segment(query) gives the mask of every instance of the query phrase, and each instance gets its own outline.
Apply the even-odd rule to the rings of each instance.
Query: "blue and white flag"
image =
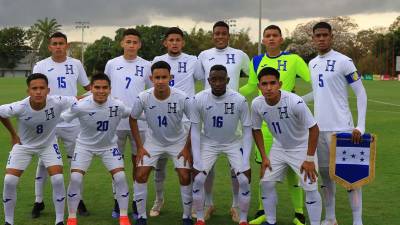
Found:
[[[332,144],[330,164],[330,174],[333,179],[347,188],[351,189],[362,186],[370,182],[374,178],[375,172],[375,139],[373,135],[369,134],[365,134],[362,136],[362,140],[359,144],[355,144],[352,142],[350,133],[337,133],[332,139]]]

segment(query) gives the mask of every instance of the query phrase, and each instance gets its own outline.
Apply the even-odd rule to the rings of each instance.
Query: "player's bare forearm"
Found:
[[[318,141],[319,133],[319,128],[317,124],[316,123],[313,127],[309,128],[308,148],[307,153],[308,156],[314,156],[316,151]]]
[[[259,129],[252,129],[253,137],[257,147],[263,160],[268,158],[267,157],[265,152],[265,148],[264,144],[262,131]]]
[[[137,122],[137,119],[135,119],[130,116],[129,118],[129,122],[131,130],[131,132],[135,142],[138,149],[141,148],[143,148],[143,144],[141,139]]]
[[[2,123],[6,128],[9,132],[11,136],[11,141],[13,145],[16,144],[20,144],[20,140],[19,137],[11,123],[10,119],[8,118],[4,118],[0,117],[0,120]]]

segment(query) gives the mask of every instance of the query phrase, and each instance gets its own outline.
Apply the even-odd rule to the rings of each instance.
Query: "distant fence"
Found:
[[[399,80],[400,82],[400,74],[399,74],[396,76],[392,76],[388,74],[363,74],[362,77],[363,80],[375,80],[382,81],[395,80]]]

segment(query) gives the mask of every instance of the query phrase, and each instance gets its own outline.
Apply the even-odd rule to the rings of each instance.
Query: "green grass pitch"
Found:
[[[398,214],[400,206],[400,199],[397,193],[400,189],[400,167],[398,162],[399,156],[399,134],[398,127],[400,123],[400,82],[392,81],[364,81],[368,96],[367,131],[378,135],[376,176],[375,181],[363,188],[363,220],[365,225],[392,224],[400,224],[400,218]],[[79,218],[79,225],[107,225],[118,224],[118,220],[110,218],[113,205],[111,186],[111,178],[99,159],[96,157],[84,179],[84,198],[91,215],[84,218]],[[22,176],[18,188],[18,197],[15,215],[15,225],[49,225],[54,224],[54,213],[51,196],[51,188],[48,181],[45,190],[45,200],[46,208],[39,219],[31,219],[31,208],[34,201],[34,178],[37,158],[35,158]],[[217,161],[216,170],[216,177],[214,185],[214,199],[216,207],[216,214],[206,223],[210,225],[227,225],[236,224],[231,221],[229,214],[229,209],[231,205],[231,185],[227,159],[222,157]],[[159,217],[149,219],[148,224],[174,225],[182,223],[180,219],[182,214],[178,181],[171,162],[169,162],[165,192],[165,204]],[[25,78],[0,78],[0,104],[9,103],[23,98],[26,94]],[[278,224],[283,225],[290,225],[294,214],[288,195],[286,184],[280,184],[277,188],[279,193],[278,214]],[[348,225],[352,223],[351,212],[345,189],[337,186],[336,214],[339,224]],[[5,128],[0,126],[0,185],[2,193],[3,185],[4,169],[11,146],[9,136]],[[253,217],[257,207],[257,187],[259,179],[258,165],[252,161],[252,198],[249,218]],[[310,85],[299,80],[296,89],[300,95],[310,91]],[[154,190],[153,177],[150,177],[149,188],[148,209],[150,208],[154,199]],[[132,191],[131,166],[130,159],[126,157],[125,162],[129,183]],[[356,111],[355,96],[351,94],[350,99],[353,116]],[[3,205],[0,205],[0,223],[4,223],[4,216]],[[70,168],[64,156],[65,172]],[[67,171],[65,177],[67,187],[69,178]],[[246,79],[242,79],[243,84]]]

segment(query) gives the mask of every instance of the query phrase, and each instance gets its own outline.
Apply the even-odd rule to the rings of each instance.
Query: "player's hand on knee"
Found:
[[[144,165],[143,164],[143,160],[144,156],[148,156],[149,158],[151,157],[147,150],[145,148],[141,147],[139,149],[138,147],[136,158],[136,164],[137,166],[140,164]]]
[[[188,163],[188,165],[192,165],[193,163],[192,156],[190,150],[187,148],[183,148],[181,152],[180,152],[177,157],[179,160],[182,156],[184,159],[184,165],[185,167]]]
[[[266,169],[270,169],[268,170],[272,171],[272,168],[270,164],[270,161],[267,157],[266,159],[262,159],[261,167],[260,172],[260,178],[264,177],[264,176]]]
[[[361,133],[358,129],[353,129],[352,134],[352,141],[353,143],[358,144],[360,143],[362,134]]]
[[[317,181],[317,179],[318,175],[315,167],[315,163],[313,162],[304,161],[300,169],[300,173],[303,173],[304,171],[304,182],[306,182],[307,178],[313,183]]]

